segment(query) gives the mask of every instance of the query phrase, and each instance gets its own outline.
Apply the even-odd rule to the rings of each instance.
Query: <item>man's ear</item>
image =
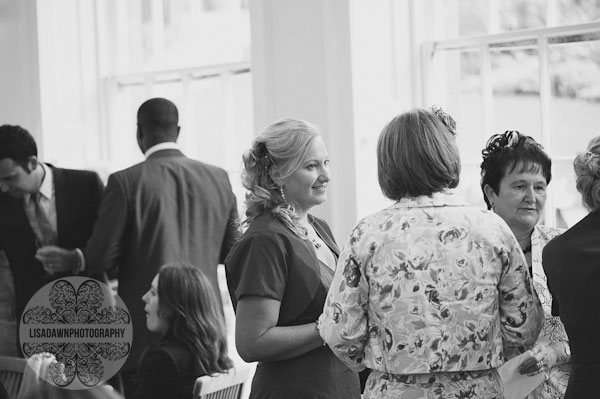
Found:
[[[33,172],[37,167],[39,163],[39,162],[36,156],[29,156],[24,166],[26,167],[24,169],[29,173]]]
[[[175,138],[177,141],[180,131],[180,126],[177,126],[177,132]]]

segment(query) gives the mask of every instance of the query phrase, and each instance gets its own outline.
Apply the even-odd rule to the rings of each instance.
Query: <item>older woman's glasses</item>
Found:
[[[517,146],[522,135],[517,131],[505,131],[504,133],[491,136],[488,140],[486,144],[486,148],[482,151],[482,155],[484,159],[491,155],[493,153],[503,148],[513,148]]]

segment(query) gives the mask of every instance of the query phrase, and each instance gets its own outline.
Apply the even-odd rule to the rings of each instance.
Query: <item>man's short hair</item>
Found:
[[[31,156],[37,156],[37,146],[34,138],[27,130],[17,125],[2,125],[0,128],[0,160],[10,158],[17,162],[27,162]]]
[[[155,127],[166,129],[177,127],[178,123],[178,110],[174,103],[164,98],[154,98],[146,101],[138,108],[137,121],[138,125],[141,125]]]

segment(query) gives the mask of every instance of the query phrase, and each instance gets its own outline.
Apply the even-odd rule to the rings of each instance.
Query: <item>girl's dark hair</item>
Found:
[[[516,131],[507,131],[503,133],[491,136],[488,140],[485,147],[482,151],[483,161],[481,165],[481,180],[480,184],[483,192],[483,196],[488,208],[491,209],[491,205],[484,191],[484,186],[489,185],[497,195],[498,194],[501,180],[505,175],[514,171],[519,167],[519,172],[536,172],[540,171],[546,180],[546,184],[549,184],[551,180],[551,160],[543,149],[543,147],[532,138],[524,135]]]
[[[159,314],[168,321],[168,329],[166,333],[188,348],[195,361],[199,373],[206,375],[227,371],[233,364],[227,353],[226,329],[222,312],[214,289],[204,274],[198,267],[185,263],[173,263],[162,266],[159,270],[158,288],[159,308]]]

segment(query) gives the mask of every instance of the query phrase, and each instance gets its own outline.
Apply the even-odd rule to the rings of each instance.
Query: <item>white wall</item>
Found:
[[[252,0],[250,4],[252,43],[252,62],[255,130],[259,132],[275,119],[286,117],[304,119],[318,126],[325,140],[331,160],[332,181],[330,185],[328,202],[314,210],[315,215],[324,217],[329,223],[338,241],[343,242],[356,222],[356,195],[352,83],[350,45],[350,8],[347,0]]]
[[[39,79],[38,43],[37,39],[36,6],[35,0],[0,0],[0,47],[2,51],[0,66],[0,124],[18,124],[29,130],[37,139],[41,136],[41,117]]]
[[[99,82],[96,63],[95,0],[0,0],[0,47],[3,51],[0,66],[0,124],[18,124],[30,131],[36,139],[41,159],[66,167],[93,168],[99,164],[99,99],[98,92]]]

